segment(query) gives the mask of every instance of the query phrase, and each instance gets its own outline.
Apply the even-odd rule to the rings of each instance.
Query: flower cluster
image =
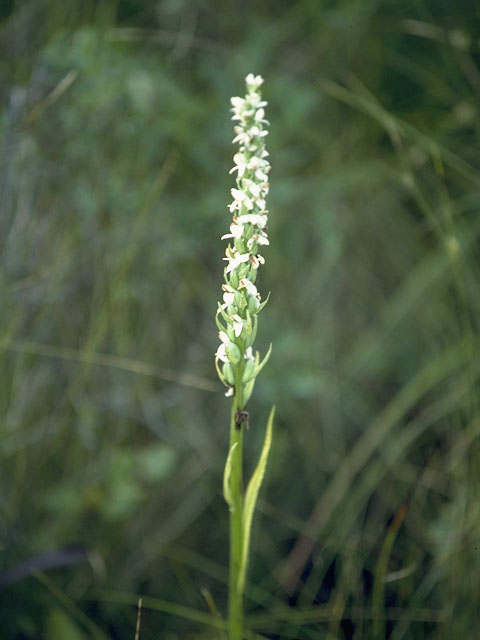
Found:
[[[249,74],[246,78],[247,94],[245,98],[235,97],[231,98],[235,135],[233,143],[239,143],[239,150],[234,156],[234,166],[229,173],[236,173],[236,188],[231,189],[233,201],[228,207],[233,216],[229,232],[221,237],[230,240],[225,252],[226,267],[224,271],[223,302],[219,303],[216,317],[221,343],[215,355],[216,366],[220,379],[229,388],[227,395],[242,390],[242,404],[245,405],[251,394],[256,377],[270,355],[270,350],[260,364],[258,353],[254,357],[252,348],[257,326],[257,315],[267,301],[262,302],[255,284],[258,267],[266,262],[259,252],[260,247],[268,245],[266,198],[269,189],[268,176],[270,167],[264,141],[268,131],[263,127],[269,124],[265,117],[266,102],[262,100],[259,89],[263,81],[262,77]]]

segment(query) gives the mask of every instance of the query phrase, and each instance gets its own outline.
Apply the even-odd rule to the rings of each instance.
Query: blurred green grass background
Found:
[[[469,1],[430,0],[190,1],[16,0],[0,5],[1,162],[0,167],[0,419],[0,637],[45,640],[134,639],[138,593],[145,596],[140,639],[216,639],[212,601],[225,616],[228,518],[220,488],[228,438],[228,404],[214,375],[213,356],[217,343],[214,315],[222,278],[223,233],[227,230],[232,148],[229,97],[243,93],[243,77],[250,71],[264,76],[271,132],[267,142],[271,157],[270,240],[259,288],[273,293],[260,321],[258,347],[275,346],[251,402],[246,464],[256,461],[269,406],[277,404],[277,422],[269,469],[254,527],[247,605],[250,638],[440,640],[478,638],[480,590],[480,427],[478,402],[480,178],[479,166],[480,9]]]

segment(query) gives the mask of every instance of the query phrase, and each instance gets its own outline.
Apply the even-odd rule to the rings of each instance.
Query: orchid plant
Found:
[[[270,169],[265,143],[268,122],[265,118],[265,103],[259,90],[263,82],[262,76],[250,74],[246,78],[247,93],[244,98],[236,97],[231,98],[235,135],[233,143],[239,143],[239,150],[234,156],[234,166],[230,172],[236,174],[236,188],[231,189],[232,201],[228,208],[233,217],[229,232],[221,237],[229,242],[225,254],[226,266],[224,270],[223,301],[219,302],[216,317],[220,344],[215,355],[215,362],[219,378],[227,388],[226,395],[232,397],[230,432],[230,445],[224,473],[224,495],[230,511],[229,635],[231,640],[239,640],[243,637],[244,619],[244,594],[250,544],[251,525],[257,497],[264,475],[271,443],[274,408],[270,412],[263,446],[257,466],[245,490],[243,486],[243,444],[244,430],[249,427],[249,416],[245,408],[252,393],[256,378],[270,357],[271,346],[261,362],[259,352],[253,353],[253,344],[256,336],[258,315],[269,299],[262,301],[256,285],[258,268],[266,262],[259,251],[268,244],[266,199],[269,188],[268,176]]]

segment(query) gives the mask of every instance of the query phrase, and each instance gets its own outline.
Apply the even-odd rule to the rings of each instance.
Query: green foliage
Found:
[[[223,269],[221,236],[227,228],[232,148],[228,102],[251,70],[265,77],[265,98],[269,101],[271,179],[269,238],[259,289],[272,292],[255,341],[262,355],[273,341],[274,352],[248,407],[256,414],[278,406],[267,480],[258,501],[263,526],[252,529],[253,561],[247,579],[249,637],[367,639],[384,624],[391,640],[475,640],[478,626],[479,416],[478,405],[479,243],[478,11],[472,2],[367,0],[238,3],[161,1],[143,2],[6,2],[0,11],[1,76],[0,253],[0,618],[7,638],[92,637],[87,621],[108,638],[134,638],[138,593],[145,595],[140,638],[210,638],[224,627],[200,595],[203,587],[224,616],[226,612],[227,525],[221,483],[228,438],[228,406],[211,361],[218,343],[212,324]],[[246,475],[250,477],[264,436],[254,423],[245,435]],[[393,538],[391,521],[405,503],[405,516]],[[44,583],[29,574],[39,570],[50,579]],[[380,625],[372,618],[383,607]],[[68,554],[73,545],[85,554]]]
[[[232,494],[230,486],[230,479],[232,471],[232,457],[233,453],[238,445],[238,443],[234,443],[230,449],[227,456],[224,472],[223,479],[223,492],[225,500],[230,510],[232,510],[233,505],[232,498]]]
[[[54,640],[62,637],[65,640],[85,640],[86,636],[78,629],[78,627],[62,609],[55,608],[50,611],[47,623],[46,639],[50,640]]]
[[[252,524],[254,514],[259,492],[264,478],[270,450],[272,441],[272,433],[275,408],[272,406],[267,423],[264,442],[257,465],[248,483],[245,495],[243,510],[243,533],[244,537],[243,541],[242,558],[238,578],[238,592],[243,593],[245,588],[246,574],[248,565]]]

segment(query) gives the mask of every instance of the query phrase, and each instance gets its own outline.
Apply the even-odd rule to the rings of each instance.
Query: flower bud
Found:
[[[223,377],[224,375],[225,380],[228,384],[233,385],[235,381],[234,371],[233,366],[229,363],[228,362],[223,364],[222,371]]]
[[[255,361],[252,359],[248,359],[245,363],[242,379],[242,382],[245,383],[249,381],[252,377],[254,373],[255,369]]]
[[[248,295],[248,299],[247,308],[250,314],[254,314],[258,308],[260,304],[259,300],[256,296]]]
[[[239,276],[236,270],[229,273],[229,284],[235,289],[239,288],[238,287],[239,280]]]
[[[238,364],[240,361],[242,356],[240,351],[237,345],[233,342],[229,342],[225,347],[226,354],[229,361],[233,364]]]

